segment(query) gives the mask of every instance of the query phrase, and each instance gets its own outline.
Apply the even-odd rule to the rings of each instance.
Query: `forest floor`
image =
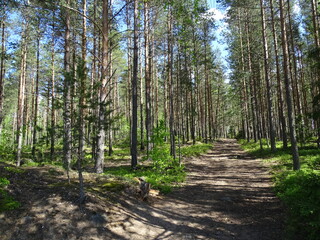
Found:
[[[81,210],[76,203],[78,192],[76,183],[66,184],[66,179],[64,174],[47,167],[34,167],[26,168],[23,173],[17,172],[8,177],[11,183],[7,188],[22,205],[19,209],[0,213],[0,239],[5,240],[44,240],[103,239],[139,239],[143,240],[160,239],[207,239],[228,240],[232,239],[247,240],[265,240],[282,239],[284,222],[284,208],[272,190],[272,183],[267,167],[263,165],[262,160],[252,158],[243,151],[235,140],[222,140],[214,143],[214,149],[199,157],[184,159],[188,174],[185,184],[166,195],[153,196],[146,202],[139,200],[131,187],[127,187],[115,192],[95,193],[95,187],[89,187],[97,182],[85,174],[88,192],[85,206]],[[0,163],[0,175],[7,165]],[[71,177],[76,177],[75,171]]]

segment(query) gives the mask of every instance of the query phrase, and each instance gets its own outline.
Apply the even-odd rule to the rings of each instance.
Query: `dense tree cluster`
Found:
[[[319,36],[318,32],[319,24],[319,14],[318,5],[315,0],[311,1],[262,0],[258,1],[227,1],[223,3],[228,7],[228,14],[229,32],[227,36],[230,52],[230,65],[232,69],[231,83],[234,91],[238,93],[238,101],[241,108],[241,135],[249,140],[253,139],[257,141],[265,138],[270,140],[271,150],[276,151],[275,139],[282,139],[284,148],[288,147],[288,139],[290,139],[294,164],[294,169],[300,169],[297,143],[303,144],[308,140],[316,138],[319,145],[319,73],[318,69],[319,57]]]
[[[211,48],[213,21],[207,13],[207,2],[199,0],[177,1],[82,0],[76,1],[64,0],[48,1],[42,0],[1,1],[1,82],[0,107],[1,145],[15,153],[18,166],[24,153],[31,152],[34,158],[40,161],[44,154],[50,154],[51,161],[61,160],[68,171],[74,159],[78,163],[79,175],[81,183],[81,163],[86,153],[90,153],[97,173],[103,172],[105,149],[111,156],[114,143],[131,142],[132,167],[137,166],[138,145],[149,155],[153,147],[152,138],[154,129],[162,120],[169,133],[167,141],[170,142],[172,156],[176,156],[176,143],[201,140],[207,142],[228,133],[229,125],[224,118],[228,108],[226,97],[227,87],[225,83],[221,64]]]

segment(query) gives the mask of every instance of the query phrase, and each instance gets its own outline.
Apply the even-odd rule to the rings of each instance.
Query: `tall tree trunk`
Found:
[[[150,21],[148,1],[144,1],[144,28],[145,50],[145,94],[146,94],[145,98],[146,100],[145,104],[146,110],[146,120],[145,122],[146,126],[147,148],[147,154],[148,158],[152,147],[151,138],[152,132],[151,103],[151,68],[150,63],[151,65],[150,46],[150,31],[149,27]]]
[[[98,49],[97,44],[97,40],[100,44],[99,38],[101,34],[97,34],[97,29],[96,24],[94,24],[93,33],[93,47],[92,52],[93,50],[92,68],[90,88],[90,101],[92,105],[91,109],[89,109],[90,113],[93,118],[98,115],[98,107],[96,103],[98,102],[98,95],[95,87],[97,82],[98,77],[97,68],[97,47]],[[91,147],[92,159],[96,159],[97,141],[97,120],[93,120],[95,121],[89,121],[88,126],[89,133],[88,131],[89,138],[91,135],[91,140],[92,142]],[[96,23],[97,17],[97,0],[94,0],[93,5],[93,19]]]
[[[271,149],[272,152],[276,151],[276,147],[275,132],[274,127],[273,108],[271,92],[271,87],[269,73],[269,56],[268,43],[266,33],[266,24],[264,7],[263,0],[260,0],[261,12],[262,35],[263,39],[264,57],[264,75],[266,83],[267,98],[267,102],[268,116],[270,137]]]
[[[204,95],[204,105],[205,103],[204,110],[204,121],[205,127],[204,125],[205,133],[205,143],[208,143],[208,124],[209,126],[208,116],[208,80],[209,75],[208,77],[207,51],[207,41],[208,34],[207,23],[204,23],[204,72],[205,76]]]
[[[38,29],[37,44],[36,63],[36,75],[35,90],[34,109],[34,113],[33,118],[34,116],[33,123],[34,127],[33,128],[33,135],[32,154],[33,158],[35,158],[35,154],[37,141],[37,127],[38,113],[39,95],[39,81],[40,63],[40,19],[38,19],[39,23]]]
[[[311,0],[312,14],[313,29],[314,42],[317,50],[318,52],[320,47],[319,30],[318,11],[317,2],[316,0]],[[312,83],[314,87],[314,90],[315,94],[313,95],[313,99],[315,103],[313,105],[313,112],[320,112],[319,101],[319,100],[314,99],[320,95],[320,70],[316,67],[315,74],[315,79]],[[315,121],[316,129],[317,133],[318,141],[317,139],[318,148],[320,148],[320,118],[316,116]],[[318,53],[318,59],[320,59],[320,55]]]
[[[70,41],[71,43],[70,34],[70,13],[68,9],[65,9],[65,43],[64,66],[65,73],[64,86],[64,97],[63,95],[64,101],[64,141],[63,149],[64,161],[64,166],[67,171],[69,181],[70,181],[69,176],[69,172],[72,155],[71,138],[72,140],[71,123],[71,82],[73,77],[71,70],[71,64]],[[69,6],[71,0],[67,0],[67,5]]]
[[[51,131],[50,136],[51,134],[50,152],[50,156],[52,162],[54,160],[55,148],[55,131],[56,119],[55,100],[55,34],[55,16],[53,11],[53,16],[52,37],[52,41],[51,64]]]
[[[0,29],[1,27],[1,47],[0,66],[0,135],[1,133],[1,127],[3,119],[3,106],[4,100],[3,96],[4,82],[5,66],[4,68],[5,56],[5,21],[4,16],[2,19]]]
[[[250,116],[248,102],[249,104],[248,93],[248,87],[246,79],[246,77],[243,77],[242,82],[242,96],[243,94],[244,116],[245,126],[244,128],[245,132],[245,136],[248,142],[250,141],[249,119]],[[245,72],[245,68],[244,53],[243,38],[243,34],[241,24],[241,18],[240,9],[238,9],[238,15],[239,21],[238,19],[238,24],[240,39],[241,60],[241,68],[243,75]],[[219,84],[218,93],[218,105],[219,107],[219,102],[220,98],[219,97],[220,90],[220,86]],[[216,119],[218,114],[216,112]],[[215,122],[217,125],[217,120]],[[218,111],[218,107],[217,108]]]
[[[143,87],[143,63],[142,65],[143,54],[141,50],[140,52],[140,60],[141,58],[140,67],[140,149],[141,151],[144,150],[145,146],[144,145],[144,113],[144,107],[143,109],[144,104]],[[140,40],[140,42],[140,49],[144,49],[141,47],[142,43]]]
[[[284,149],[288,147],[287,133],[286,126],[286,122],[284,114],[284,105],[282,87],[281,77],[280,68],[278,48],[278,39],[276,33],[274,14],[273,1],[274,0],[270,0],[271,19],[272,23],[272,31],[273,35],[274,47],[276,66],[277,87],[278,92],[279,118],[280,118],[282,134],[283,147]]]
[[[131,165],[132,169],[135,169],[137,165],[137,122],[138,118],[137,113],[138,108],[137,99],[137,89],[138,67],[138,16],[139,12],[138,11],[138,0],[134,0],[134,34],[133,39],[134,43],[133,52],[133,66],[132,87],[132,116],[131,137]]]
[[[174,160],[176,156],[175,143],[175,135],[174,116],[174,100],[173,93],[174,95],[173,87],[174,89],[173,83],[174,83],[172,74],[173,68],[173,51],[172,20],[173,22],[172,15],[172,11],[171,7],[169,7],[168,16],[167,22],[168,22],[168,71],[167,75],[169,92],[169,118],[170,138],[170,153],[174,158]]]
[[[127,121],[128,121],[130,126],[132,125],[131,120],[131,112],[132,114],[131,104],[132,92],[131,94],[132,86],[131,87],[132,79],[132,57],[131,53],[132,45],[132,39],[129,35],[127,38],[127,66],[128,68],[127,73],[127,77],[126,96],[126,107],[128,110],[127,109],[126,114]],[[126,23],[128,31],[131,27],[130,14],[129,8],[130,4],[130,0],[126,0],[127,7],[126,8]]]
[[[17,130],[16,128],[17,136],[17,146],[16,165],[20,167],[21,159],[22,144],[23,138],[24,112],[25,100],[26,80],[26,76],[27,54],[27,36],[28,26],[26,26],[23,33],[21,47],[22,45],[20,72],[19,84],[18,97],[17,121]]]
[[[108,96],[107,89],[107,85],[110,80],[108,74],[109,66],[108,62],[109,58],[108,54],[109,48],[108,49],[109,41],[109,7],[108,0],[103,0],[102,13],[102,19],[103,23],[102,28],[102,56],[101,79],[101,83],[99,101],[99,122],[98,126],[97,145],[97,151],[95,165],[95,169],[96,173],[103,173],[104,163],[105,142],[106,134],[105,126],[106,122],[106,101]]]
[[[290,134],[291,146],[293,158],[293,168],[294,170],[298,170],[300,169],[300,165],[298,149],[296,138],[295,124],[295,120],[294,115],[292,104],[292,90],[291,83],[289,77],[289,65],[288,58],[289,60],[288,51],[288,47],[286,27],[286,20],[284,11],[284,7],[283,0],[279,0],[280,8],[280,12],[281,34],[282,41],[283,59],[283,68],[285,85],[286,93],[286,97],[288,112],[289,128]]]
[[[252,63],[251,50],[249,32],[249,25],[248,27],[249,22],[248,13],[246,13],[247,17],[246,30],[246,39],[248,55],[247,58],[248,66],[249,78],[250,100],[252,119],[253,137],[255,142],[257,142],[257,125],[256,107],[256,103],[255,99],[253,85],[254,87],[254,82],[252,68]]]
[[[86,45],[87,41],[86,36],[87,32],[86,29],[86,18],[87,6],[86,0],[82,0],[83,10],[83,26],[82,33],[82,59],[78,72],[79,72],[78,76],[80,81],[79,94],[79,137],[78,142],[78,161],[77,163],[79,183],[79,203],[81,204],[85,201],[84,182],[82,172],[82,163],[84,159],[85,130],[84,118],[85,110],[85,97],[86,91],[85,84],[87,75],[86,70],[86,63],[87,49]]]

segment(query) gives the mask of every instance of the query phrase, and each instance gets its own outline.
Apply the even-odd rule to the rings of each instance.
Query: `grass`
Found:
[[[136,170],[132,170],[130,166],[121,166],[119,167],[114,167],[108,168],[104,173],[108,175],[120,176],[130,181],[135,178],[144,177],[146,181],[152,185],[152,188],[159,189],[163,193],[167,193],[171,191],[173,186],[176,186],[179,182],[183,182],[185,180],[186,174],[183,170],[183,167],[179,170],[175,169],[170,169],[163,173],[157,171],[151,167],[145,166],[141,166]]]
[[[198,143],[194,145],[190,145],[182,146],[181,149],[181,155],[185,157],[196,156],[198,156],[205,152],[206,152],[211,149],[212,149],[212,144]]]
[[[20,207],[20,203],[16,201],[15,201],[13,197],[9,195],[9,193],[5,190],[6,188],[10,183],[10,181],[6,178],[2,178],[1,176],[0,181],[0,212],[11,210],[15,209]]]
[[[305,239],[314,240],[319,239],[320,233],[320,150],[316,148],[315,144],[309,143],[299,149],[300,160],[301,164],[301,170],[297,171],[292,170],[293,167],[290,149],[281,149],[281,142],[277,143],[278,150],[273,154],[264,141],[263,149],[261,151],[259,143],[240,141],[244,149],[256,157],[259,157],[276,163],[272,165],[272,172],[275,183],[275,190],[280,199],[285,203],[289,210],[289,216],[287,224],[287,229],[288,239]]]
[[[178,186],[181,182],[185,181],[186,175],[183,165],[167,165],[165,162],[164,165],[169,167],[159,169],[153,165],[149,163],[139,166],[136,170],[132,170],[130,166],[124,166],[107,168],[107,169],[104,173],[108,175],[120,176],[130,180],[134,178],[140,177],[144,177],[146,181],[152,185],[152,188],[159,189],[163,193],[167,193],[171,191],[173,187]],[[181,148],[181,155],[185,157],[198,156],[212,148],[212,144],[207,144],[199,143],[195,145],[186,145]],[[126,156],[130,156],[129,153],[129,149],[121,149],[115,148],[116,159],[126,159]],[[170,146],[167,144],[163,146],[164,150],[162,148],[159,150],[167,151]],[[168,159],[161,159],[160,162],[173,161]],[[159,165],[159,160],[155,162]],[[157,154],[152,155],[157,157]],[[160,155],[159,158],[163,158]]]

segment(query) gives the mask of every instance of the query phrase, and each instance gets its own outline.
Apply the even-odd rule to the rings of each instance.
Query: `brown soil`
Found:
[[[86,204],[81,210],[76,203],[77,197],[77,189],[75,185],[65,185],[65,176],[48,172],[48,168],[29,168],[25,174],[14,174],[9,178],[12,184],[10,190],[23,205],[20,209],[0,214],[0,240],[31,240],[43,239],[47,240],[98,239],[143,239],[147,240],[156,239],[208,239],[227,240],[234,239],[253,240],[282,239],[283,233],[283,212],[281,204],[272,191],[272,183],[266,167],[263,166],[261,160],[252,158],[243,152],[235,140],[222,140],[216,142],[213,150],[202,156],[185,160],[188,175],[187,180],[182,186],[166,196],[151,198],[148,203],[137,199],[134,188],[127,187],[123,192],[110,192],[95,194],[94,190],[89,192]],[[87,176],[87,187],[96,183]]]

